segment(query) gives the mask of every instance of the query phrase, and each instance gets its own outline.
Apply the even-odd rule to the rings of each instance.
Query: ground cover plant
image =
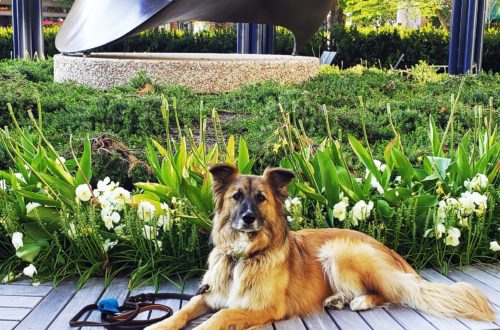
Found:
[[[30,62],[0,61],[0,112],[1,132],[0,249],[0,274],[5,281],[15,279],[22,271],[40,281],[53,277],[58,281],[67,276],[79,275],[82,283],[90,276],[101,275],[109,280],[118,273],[130,275],[132,287],[148,281],[177,280],[177,274],[194,276],[205,267],[212,208],[208,166],[223,161],[237,164],[242,173],[260,173],[265,166],[281,166],[292,168],[298,175],[286,204],[291,228],[322,227],[345,227],[365,231],[395,249],[416,266],[437,265],[446,269],[449,265],[494,260],[499,227],[498,140],[498,74],[483,74],[461,78],[436,74],[431,67],[421,64],[408,71],[388,71],[360,66],[347,70],[324,68],[319,76],[303,84],[282,86],[271,82],[251,86],[226,94],[198,95],[177,86],[157,86],[142,74],[129,85],[107,91],[97,91],[87,87],[52,83],[52,61]]]

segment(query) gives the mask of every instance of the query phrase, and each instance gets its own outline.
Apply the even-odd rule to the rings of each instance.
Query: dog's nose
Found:
[[[254,213],[250,211],[249,211],[244,214],[243,213],[242,220],[247,224],[252,224],[256,219],[256,217]]]

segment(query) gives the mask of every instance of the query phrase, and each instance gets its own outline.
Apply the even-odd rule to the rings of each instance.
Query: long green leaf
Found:
[[[81,158],[79,163],[79,167],[76,175],[75,182],[76,186],[84,184],[88,182],[92,179],[92,165],[91,148],[91,144],[88,135],[84,141],[84,150]]]

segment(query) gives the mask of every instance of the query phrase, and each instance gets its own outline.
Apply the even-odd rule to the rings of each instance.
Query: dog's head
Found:
[[[240,233],[246,233],[253,239],[266,239],[279,238],[286,234],[286,221],[283,215],[283,203],[288,194],[288,185],[295,175],[289,170],[277,168],[267,168],[262,176],[240,175],[236,167],[226,164],[220,164],[209,168],[213,178],[213,187],[216,203],[214,222],[213,238],[216,245],[222,241],[233,240]]]

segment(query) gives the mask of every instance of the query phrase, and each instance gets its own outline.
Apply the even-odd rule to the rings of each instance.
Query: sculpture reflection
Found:
[[[201,21],[255,23],[278,25],[291,30],[295,37],[295,49],[300,49],[309,41],[321,25],[333,4],[333,0],[118,0],[76,0],[56,39],[56,48],[63,53],[85,52],[148,29],[156,27],[169,22],[197,20]]]

